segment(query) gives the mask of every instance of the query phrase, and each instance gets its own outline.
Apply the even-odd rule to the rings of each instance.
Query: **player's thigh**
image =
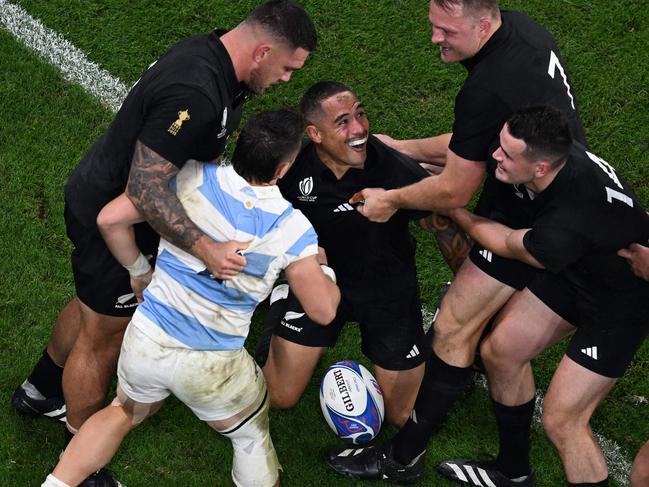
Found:
[[[122,344],[117,368],[118,384],[118,400],[125,402],[127,398],[136,403],[151,405],[162,401],[171,394],[168,385],[172,372],[176,366],[176,362],[174,350],[161,346],[132,324],[127,329]]]
[[[372,292],[365,293],[357,289],[352,289],[348,296],[350,318],[360,323],[362,352],[377,366],[384,370],[397,371],[405,371],[414,369],[424,362],[429,352],[429,347],[423,327],[422,309],[418,285],[413,275],[413,279],[399,279],[393,286],[387,283],[375,286]]]
[[[266,400],[267,390],[262,371],[244,348],[235,350],[212,351],[194,350],[184,350],[176,352],[177,357],[176,366],[170,379],[169,388],[175,396],[190,408],[199,419],[209,422],[221,422],[221,432],[236,428],[259,410]]]
[[[74,246],[71,256],[71,260],[76,292],[79,298],[83,303],[97,314],[118,317],[131,317],[138,304],[131,288],[128,272],[115,259],[105,243],[96,226],[89,227],[77,218],[72,210],[66,204],[65,217],[67,234]],[[137,224],[135,230],[136,240],[140,249],[147,255],[155,256],[159,239],[156,233],[146,224]]]
[[[124,333],[130,320],[130,317],[112,316],[97,313],[79,299],[80,319],[80,324],[79,333],[73,349],[78,352],[95,354],[97,357],[107,355],[116,359],[117,355],[119,351]]]
[[[544,426],[558,430],[566,425],[575,424],[582,426],[586,425],[596,408],[611,390],[617,379],[603,376],[586,368],[564,355],[549,385],[544,401]]]
[[[273,336],[267,361],[263,368],[263,372],[267,382],[272,402],[274,407],[290,407],[298,401],[310,380],[321,357],[327,349],[326,347],[307,346],[292,342],[278,336]]]
[[[481,356],[488,362],[507,360],[517,363],[524,363],[535,357],[548,347],[556,343],[566,336],[574,332],[575,328],[527,288],[515,293],[496,317],[493,329],[483,342],[481,348]]]
[[[472,336],[480,333],[486,323],[507,301],[515,292],[514,288],[505,284],[486,273],[468,258],[462,265],[442,302],[438,316],[435,322],[435,333],[442,338],[446,335],[461,334],[465,336]]]
[[[164,403],[164,399],[152,402],[138,402],[128,396],[124,391],[120,385],[117,386],[116,396],[109,406],[122,408],[123,412],[129,419],[131,423],[131,427],[135,427],[141,423],[146,419],[150,417],[160,410]]]

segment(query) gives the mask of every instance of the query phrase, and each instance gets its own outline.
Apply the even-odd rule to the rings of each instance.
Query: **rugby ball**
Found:
[[[325,420],[334,432],[345,442],[351,444],[363,444],[372,440],[379,432],[384,416],[384,404],[381,389],[372,374],[362,365],[353,361],[342,361],[334,364],[328,368],[322,379],[320,386],[320,403]]]

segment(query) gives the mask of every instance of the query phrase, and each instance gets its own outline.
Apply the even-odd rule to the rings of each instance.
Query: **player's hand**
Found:
[[[628,248],[619,250],[617,254],[627,260],[636,276],[637,276],[649,282],[649,247],[644,246],[633,242]]]
[[[207,266],[209,272],[216,278],[224,280],[228,280],[233,278],[243,270],[246,264],[246,258],[238,252],[246,250],[252,241],[243,242],[237,241],[231,241],[220,243],[213,240],[208,237],[202,237],[209,239],[208,245],[201,246],[201,250],[199,256]]]
[[[392,148],[398,151],[401,149],[399,149],[400,143],[401,141],[384,134],[374,134],[380,141]]]
[[[130,278],[130,284],[138,303],[143,303],[143,291],[148,285],[151,281],[153,273],[153,269],[152,269],[146,273],[139,276]]]
[[[351,196],[349,203],[356,206],[356,210],[371,221],[378,222],[386,222],[396,213],[397,207],[391,200],[389,191],[379,188],[367,188]]]

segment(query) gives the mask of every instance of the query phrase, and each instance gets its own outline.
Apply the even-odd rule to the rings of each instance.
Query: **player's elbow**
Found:
[[[337,287],[335,286],[327,293],[322,293],[327,295],[325,296],[320,296],[314,305],[309,307],[305,307],[305,311],[311,320],[320,325],[329,325],[335,318],[339,302],[340,302],[340,293]]]
[[[104,209],[98,215],[96,221],[97,226],[103,236],[104,235],[109,232],[118,225],[118,221],[113,213]]]

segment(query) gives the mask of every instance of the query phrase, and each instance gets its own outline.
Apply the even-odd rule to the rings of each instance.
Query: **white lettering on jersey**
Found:
[[[618,188],[623,189],[623,187],[613,167],[607,162],[594,154],[590,153],[589,151],[585,151],[588,157],[600,167],[604,172],[615,184]],[[607,199],[607,203],[613,203],[613,199],[619,201],[631,207],[634,206],[632,198],[615,189],[605,186]]]
[[[574,99],[571,92],[571,88],[568,82],[567,76],[564,69],[561,64],[558,57],[554,51],[550,51],[550,58],[548,68],[548,75],[553,79],[555,79],[555,75],[557,68],[563,79],[563,82],[567,90],[567,95],[569,96],[573,110],[575,109]]]

